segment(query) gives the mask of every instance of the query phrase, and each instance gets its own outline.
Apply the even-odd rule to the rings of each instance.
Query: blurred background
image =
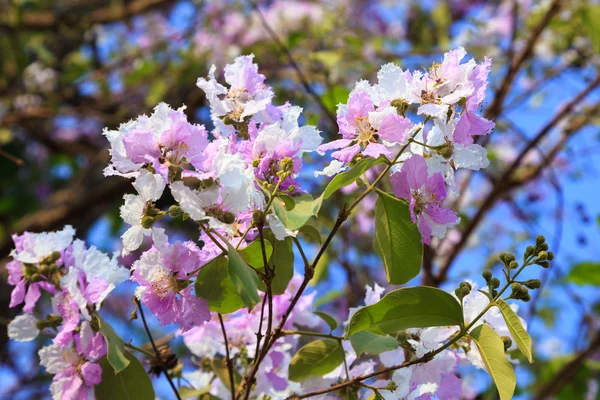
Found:
[[[189,120],[211,127],[207,101],[195,82],[215,63],[218,70],[238,55],[251,53],[276,93],[275,103],[293,102],[304,107],[305,123],[318,125],[326,141],[336,137],[335,111],[359,78],[373,80],[381,65],[392,62],[414,70],[441,61],[444,51],[462,45],[478,61],[490,56],[494,63],[483,113],[497,123],[495,131],[478,142],[487,146],[491,163],[487,170],[459,175],[460,198],[451,202],[463,217],[460,226],[426,250],[422,273],[414,282],[454,289],[464,278],[479,281],[484,268],[500,271],[496,256],[503,251],[521,252],[537,234],[544,234],[557,257],[551,269],[528,270],[531,278],[542,278],[543,285],[528,303],[520,304],[519,314],[526,320],[535,344],[535,363],[530,365],[523,359],[517,367],[518,381],[517,398],[599,399],[600,365],[600,159],[600,2],[593,0],[406,1],[366,0],[287,1],[113,0],[0,0],[0,323],[0,399],[47,399],[50,377],[39,367],[36,352],[41,343],[8,343],[4,326],[19,310],[8,308],[11,288],[6,282],[5,264],[12,245],[11,232],[55,230],[72,223],[79,237],[107,252],[120,251],[120,236],[125,229],[118,213],[123,194],[133,191],[130,181],[117,177],[103,178],[102,170],[108,162],[107,142],[100,132],[151,110],[162,100],[175,108],[185,104]],[[384,270],[372,247],[374,199],[367,199],[339,235],[316,273],[317,308],[328,309],[344,320],[348,308],[362,303],[366,283],[385,283]],[[133,285],[124,284],[108,301],[103,311],[125,340],[143,343],[147,340],[140,321],[129,322]],[[493,399],[496,393],[484,372],[465,377],[465,398]],[[326,233],[346,197],[331,198],[314,223]],[[309,169],[303,177],[314,195],[320,193],[323,180],[315,181]],[[160,328],[152,318],[154,337],[173,333],[172,327]],[[170,399],[162,378],[156,378],[157,394]],[[182,238],[196,236],[184,226],[175,226]],[[172,343],[177,354],[186,354],[177,338]],[[135,254],[121,260],[128,267],[135,258]],[[315,158],[310,162],[317,167],[328,160]]]

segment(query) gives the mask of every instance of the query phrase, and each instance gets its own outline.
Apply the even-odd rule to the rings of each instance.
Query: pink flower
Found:
[[[166,325],[170,323],[179,323],[183,331],[188,330],[195,326],[201,325],[210,319],[210,313],[206,301],[193,295],[189,274],[205,262],[200,255],[200,251],[193,242],[177,242],[163,249],[153,248],[143,254],[140,259],[134,263],[132,279],[141,285],[136,290],[136,296],[157,318],[161,325]]]
[[[453,210],[442,208],[441,203],[446,197],[446,188],[441,172],[429,176],[426,160],[419,155],[414,155],[405,161],[400,172],[395,174],[390,178],[394,194],[398,197],[408,200],[412,219],[417,225],[422,237],[422,242],[429,245],[432,234],[442,238],[447,228],[459,222],[457,215]]]

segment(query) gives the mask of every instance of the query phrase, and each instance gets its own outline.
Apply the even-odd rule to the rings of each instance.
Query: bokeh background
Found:
[[[494,63],[484,113],[496,122],[496,131],[480,140],[488,149],[491,166],[484,171],[459,175],[462,196],[453,203],[463,218],[460,226],[426,250],[422,273],[414,282],[454,289],[463,279],[479,280],[484,268],[500,271],[496,255],[502,251],[521,252],[537,233],[545,235],[556,257],[551,269],[531,269],[529,278],[542,278],[543,286],[518,312],[527,322],[535,344],[535,363],[530,365],[523,359],[517,367],[518,381],[517,398],[598,399],[600,370],[600,129],[600,2],[593,0],[406,1],[366,0],[287,1],[113,0],[0,0],[0,323],[0,399],[47,399],[49,378],[39,366],[35,352],[41,343],[8,343],[4,326],[19,311],[8,308],[10,293],[4,268],[12,245],[11,232],[55,230],[72,223],[80,236],[104,251],[118,251],[124,226],[117,212],[124,194],[133,190],[129,181],[116,177],[103,178],[102,170],[108,162],[107,142],[100,132],[151,110],[161,100],[177,107],[185,104],[189,120],[211,127],[207,101],[194,82],[214,64],[221,68],[237,55],[252,53],[280,102],[288,101],[304,106],[305,123],[318,125],[327,141],[336,137],[335,110],[359,79],[374,79],[380,66],[391,61],[410,69],[428,67],[450,49],[461,45],[475,58],[491,57]],[[339,235],[316,273],[317,308],[332,310],[342,321],[349,307],[362,303],[366,283],[385,284],[384,270],[372,247],[374,199],[367,199]],[[125,339],[143,343],[147,340],[139,320],[129,323],[133,286],[125,284],[108,300],[103,312]],[[496,393],[484,372],[465,378],[465,398],[492,398]],[[345,197],[336,195],[321,212],[315,224],[326,232]],[[311,169],[302,177],[316,195],[324,181],[313,179]],[[172,327],[161,328],[151,319],[155,338],[174,333]],[[156,378],[157,394],[170,399],[162,378]],[[177,337],[171,342],[184,363],[189,362]],[[179,225],[181,238],[196,235]],[[129,267],[136,254],[121,260]],[[327,160],[314,158],[311,162],[317,167]]]

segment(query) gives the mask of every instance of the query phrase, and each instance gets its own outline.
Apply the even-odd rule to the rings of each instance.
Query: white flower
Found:
[[[90,316],[87,307],[88,302],[81,291],[79,284],[79,277],[78,271],[84,271],[88,285],[93,284],[97,284],[99,279],[106,283],[106,288],[100,293],[96,295],[97,299],[95,303],[97,311],[101,304],[110,292],[120,283],[129,278],[129,271],[125,268],[118,265],[116,255],[111,258],[106,254],[92,246],[86,250],[83,240],[75,240],[72,247],[73,251],[72,255],[74,260],[73,267],[69,269],[67,274],[61,278],[61,286],[67,289],[71,296],[79,306],[84,317],[89,320]]]
[[[13,319],[9,324],[7,328],[9,338],[16,341],[30,341],[35,339],[38,335],[40,331],[37,327],[37,319],[29,314],[22,314]]]
[[[71,244],[75,231],[71,225],[67,225],[61,231],[51,232],[44,232],[36,234],[27,233],[24,239],[23,247],[22,251],[13,250],[10,254],[15,260],[26,263],[37,263],[57,250],[59,252],[65,249]]]
[[[336,175],[339,173],[343,172],[349,168],[349,167],[345,165],[346,164],[338,160],[332,160],[329,165],[325,167],[322,171],[315,171],[313,176],[317,177],[323,175],[329,177]]]
[[[126,255],[140,247],[144,237],[151,234],[155,245],[163,246],[168,240],[163,228],[157,228],[153,227],[149,229],[143,227],[141,223],[147,202],[152,202],[158,200],[161,196],[165,187],[164,179],[159,174],[152,174],[147,171],[143,170],[133,184],[139,194],[138,195],[126,194],[124,197],[125,202],[120,209],[120,215],[123,220],[132,226],[122,235],[123,243],[123,255]]]
[[[285,239],[287,236],[296,237],[298,232],[297,230],[290,230],[286,228],[282,222],[276,215],[272,214],[268,214],[266,218],[268,224],[276,239],[280,241]]]
[[[71,365],[76,364],[72,360],[76,360],[79,357],[70,350],[70,346],[64,347],[57,344],[52,344],[39,350],[38,354],[40,358],[40,365],[44,366],[47,372],[54,375],[62,372]]]

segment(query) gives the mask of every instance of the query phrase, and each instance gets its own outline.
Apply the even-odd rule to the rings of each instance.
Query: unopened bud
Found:
[[[260,160],[258,159],[254,159],[252,163],[253,167],[257,168],[259,166],[260,162]]]
[[[548,253],[545,251],[540,251],[538,254],[538,258],[537,256],[538,261],[544,261],[548,259]]]
[[[525,253],[526,258],[527,257],[533,255],[535,251],[535,247],[530,245],[531,246],[527,246]]]
[[[503,342],[504,346],[505,353],[512,345],[512,340],[510,337],[506,336],[502,336],[501,338]]]
[[[518,268],[519,264],[515,261],[513,261],[515,260],[511,261],[507,267],[507,268],[511,270],[514,269]]]
[[[225,211],[218,219],[221,221],[227,224],[231,224],[234,223],[236,218],[234,214],[228,211]]]
[[[287,189],[287,192],[290,193],[290,194],[295,192],[296,191],[296,187],[294,185],[290,185]]]
[[[492,272],[488,270],[487,270],[482,273],[482,276],[486,282],[488,284],[492,277]]]
[[[149,216],[145,216],[141,218],[141,226],[145,229],[150,229],[156,221],[156,218],[154,217]]]
[[[280,162],[281,169],[284,171],[289,172],[293,171],[294,165],[294,160],[290,157],[284,157]]]
[[[537,289],[541,287],[541,281],[537,279],[532,279],[524,282],[523,283],[527,288],[532,289]]]
[[[451,158],[453,154],[453,150],[454,150],[452,145],[447,143],[443,145],[436,147],[436,152],[444,158],[446,159],[450,159]]]
[[[549,268],[550,266],[550,262],[548,261],[538,261],[540,262],[536,262],[536,264],[542,266],[544,268]]]
[[[542,243],[539,247],[539,249],[543,251],[547,251],[549,248],[548,244],[546,243]]]
[[[536,246],[541,246],[544,242],[545,244],[545,237],[542,235],[538,235],[536,238]]]
[[[403,99],[399,98],[395,99],[394,99],[389,103],[392,107],[396,108],[398,114],[404,116],[407,109],[409,105],[407,101]]]
[[[29,280],[33,283],[44,281],[45,279],[39,272],[35,272],[37,273],[32,274]]]
[[[257,225],[262,224],[264,220],[264,213],[262,210],[256,209],[254,209],[252,215],[252,220],[256,226]]]
[[[31,264],[23,264],[23,268],[22,269],[24,277],[29,279],[34,274],[38,271],[37,267]]]
[[[491,287],[494,289],[499,288],[500,284],[500,280],[497,278],[492,278],[490,284],[491,282]]]
[[[179,206],[175,205],[171,205],[173,206],[170,206],[167,212],[171,218],[177,218],[183,215],[184,213],[183,209]]]

